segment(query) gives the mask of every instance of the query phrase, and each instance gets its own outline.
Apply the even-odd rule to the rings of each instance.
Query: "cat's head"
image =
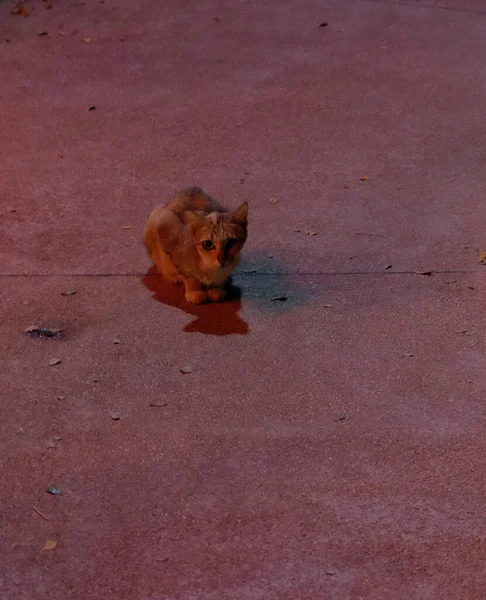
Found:
[[[185,211],[184,219],[192,234],[197,251],[201,258],[201,262],[204,267],[210,269],[228,267],[238,262],[240,252],[247,238],[247,226],[248,204],[246,201],[230,214],[215,212],[202,216],[191,211]]]

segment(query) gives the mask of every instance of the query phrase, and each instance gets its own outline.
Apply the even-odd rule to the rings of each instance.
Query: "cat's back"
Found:
[[[199,187],[192,187],[183,190],[174,195],[169,201],[166,206],[167,209],[180,217],[183,215],[184,211],[191,211],[200,212],[208,214],[212,212],[226,212],[226,209],[220,204],[214,200]]]

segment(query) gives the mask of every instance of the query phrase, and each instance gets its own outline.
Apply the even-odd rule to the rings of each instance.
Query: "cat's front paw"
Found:
[[[207,290],[207,294],[211,302],[219,302],[224,300],[225,298],[225,293],[224,289],[220,288],[211,288]]]
[[[203,304],[209,302],[208,294],[202,290],[196,291],[186,291],[185,295],[185,299],[189,302],[195,304]]]

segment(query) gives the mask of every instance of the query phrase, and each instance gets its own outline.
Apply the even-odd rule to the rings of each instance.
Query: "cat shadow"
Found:
[[[289,312],[313,302],[316,294],[315,277],[304,275],[294,271],[295,267],[280,257],[268,256],[263,255],[256,251],[250,251],[245,254],[243,266],[234,272],[234,277],[237,283],[243,285],[245,301],[245,308],[269,316]]]
[[[249,325],[237,315],[241,308],[241,291],[239,287],[231,285],[227,288],[228,296],[226,302],[203,305],[191,304],[184,299],[184,286],[170,284],[159,274],[156,267],[152,266],[141,279],[142,284],[153,293],[153,299],[164,304],[178,309],[197,318],[185,326],[183,331],[187,333],[201,333],[209,335],[223,336],[235,334],[244,335],[249,334]]]

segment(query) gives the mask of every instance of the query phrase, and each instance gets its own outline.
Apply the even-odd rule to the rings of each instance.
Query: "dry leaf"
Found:
[[[484,264],[486,264],[486,250],[484,250],[480,252],[479,257],[479,263]]]
[[[66,32],[63,30],[58,30],[58,35],[61,36],[67,36],[67,32]]]
[[[127,226],[122,226],[123,231],[124,230],[128,230],[132,229],[132,226],[126,225]]]
[[[192,373],[193,370],[191,366],[185,366],[180,369],[180,371],[181,373],[186,374]]]
[[[278,198],[274,197],[270,197],[269,202],[270,204],[274,205],[278,203],[279,202]]]
[[[337,413],[333,420],[336,422],[339,421],[343,421],[347,418],[346,417],[344,413]]]
[[[54,435],[53,438],[53,440],[58,441],[59,441],[63,438],[59,435]]]
[[[332,304],[324,304],[324,308],[332,308]]]
[[[62,490],[52,484],[47,487],[47,492],[54,495],[62,495]]]
[[[392,268],[392,266],[394,265],[390,264],[385,266],[384,270],[388,270]]]
[[[57,400],[62,401],[65,399],[65,396],[61,395],[58,395],[57,398]]]
[[[114,339],[112,343],[116,345],[121,343],[122,342],[118,339]]]
[[[410,358],[414,356],[414,354],[412,353],[402,353],[401,356],[403,357]]]
[[[82,37],[82,41],[85,43],[89,43],[93,40],[91,38],[87,37],[83,38]]]
[[[52,441],[48,441],[46,445],[47,448],[56,448],[56,444]]]
[[[112,420],[119,420],[121,419],[121,415],[120,414],[116,412],[112,412],[111,415],[110,414]]]
[[[61,359],[57,358],[53,358],[49,360],[48,363],[49,366],[54,366],[61,363]]]
[[[45,543],[43,547],[43,550],[52,550],[56,548],[58,542],[54,540],[48,539]]]
[[[69,290],[67,291],[61,292],[61,295],[68,296],[74,295],[76,294],[76,290]]]
[[[27,9],[21,4],[19,3],[20,4],[15,4],[11,9],[11,14],[25,17],[28,13]]]
[[[304,233],[308,235],[313,236],[317,235],[317,232],[316,232],[308,229],[304,229]]]
[[[367,181],[369,180],[369,176],[368,175],[364,175],[360,177],[360,181]]]

